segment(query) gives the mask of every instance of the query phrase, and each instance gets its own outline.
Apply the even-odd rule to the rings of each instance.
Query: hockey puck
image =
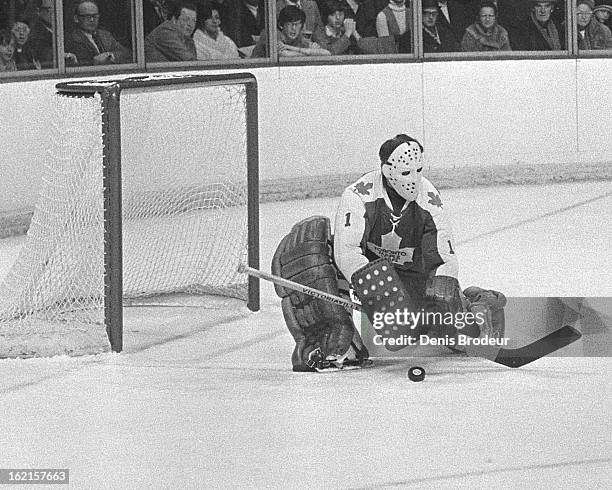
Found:
[[[416,367],[411,367],[408,371],[408,376],[411,381],[416,382],[422,381],[425,377],[425,370],[421,367],[414,366]]]

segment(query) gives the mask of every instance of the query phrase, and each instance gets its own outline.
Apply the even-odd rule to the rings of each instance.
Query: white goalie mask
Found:
[[[418,143],[414,141],[401,143],[391,154],[385,163],[382,164],[382,172],[391,187],[402,197],[408,201],[412,201],[416,200],[421,187],[422,153],[421,149]]]

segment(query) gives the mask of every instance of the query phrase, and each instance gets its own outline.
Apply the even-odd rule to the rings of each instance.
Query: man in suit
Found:
[[[100,15],[97,3],[93,0],[83,0],[76,5],[73,18],[74,24],[74,29],[67,33],[65,40],[65,52],[73,54],[76,58],[76,66],[82,66],[116,64],[129,63],[133,61],[131,51],[119,43],[109,31],[98,28]],[[67,59],[75,60],[71,57]]]
[[[151,31],[145,38],[145,56],[147,62],[166,62],[193,61],[197,60],[197,52],[192,36],[196,27],[197,13],[196,3],[190,0],[177,0],[172,3],[169,13],[170,18]]]

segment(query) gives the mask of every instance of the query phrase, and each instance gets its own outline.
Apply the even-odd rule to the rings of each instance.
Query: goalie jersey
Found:
[[[435,275],[443,275],[458,278],[458,264],[453,245],[452,231],[443,207],[439,193],[427,179],[421,178],[420,187],[416,200],[406,201],[400,212],[394,212],[391,200],[383,182],[383,175],[379,169],[366,174],[344,190],[336,215],[334,237],[334,259],[342,274],[349,280],[353,273],[371,261],[381,258],[389,260],[400,274],[421,275],[425,278],[433,271]]]

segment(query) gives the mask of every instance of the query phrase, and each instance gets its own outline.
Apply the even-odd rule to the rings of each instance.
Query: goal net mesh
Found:
[[[247,276],[238,272],[238,264],[247,259],[247,185],[246,90],[243,84],[124,90],[121,96],[121,127],[123,259],[123,300],[177,293],[225,295],[243,299],[247,297]],[[103,139],[101,97],[71,97],[56,95],[55,102],[54,144],[40,161],[44,168],[39,197],[25,243],[15,263],[0,284],[0,357],[19,357],[93,353],[110,350],[104,324],[104,215],[103,154],[104,144],[115,144]]]

